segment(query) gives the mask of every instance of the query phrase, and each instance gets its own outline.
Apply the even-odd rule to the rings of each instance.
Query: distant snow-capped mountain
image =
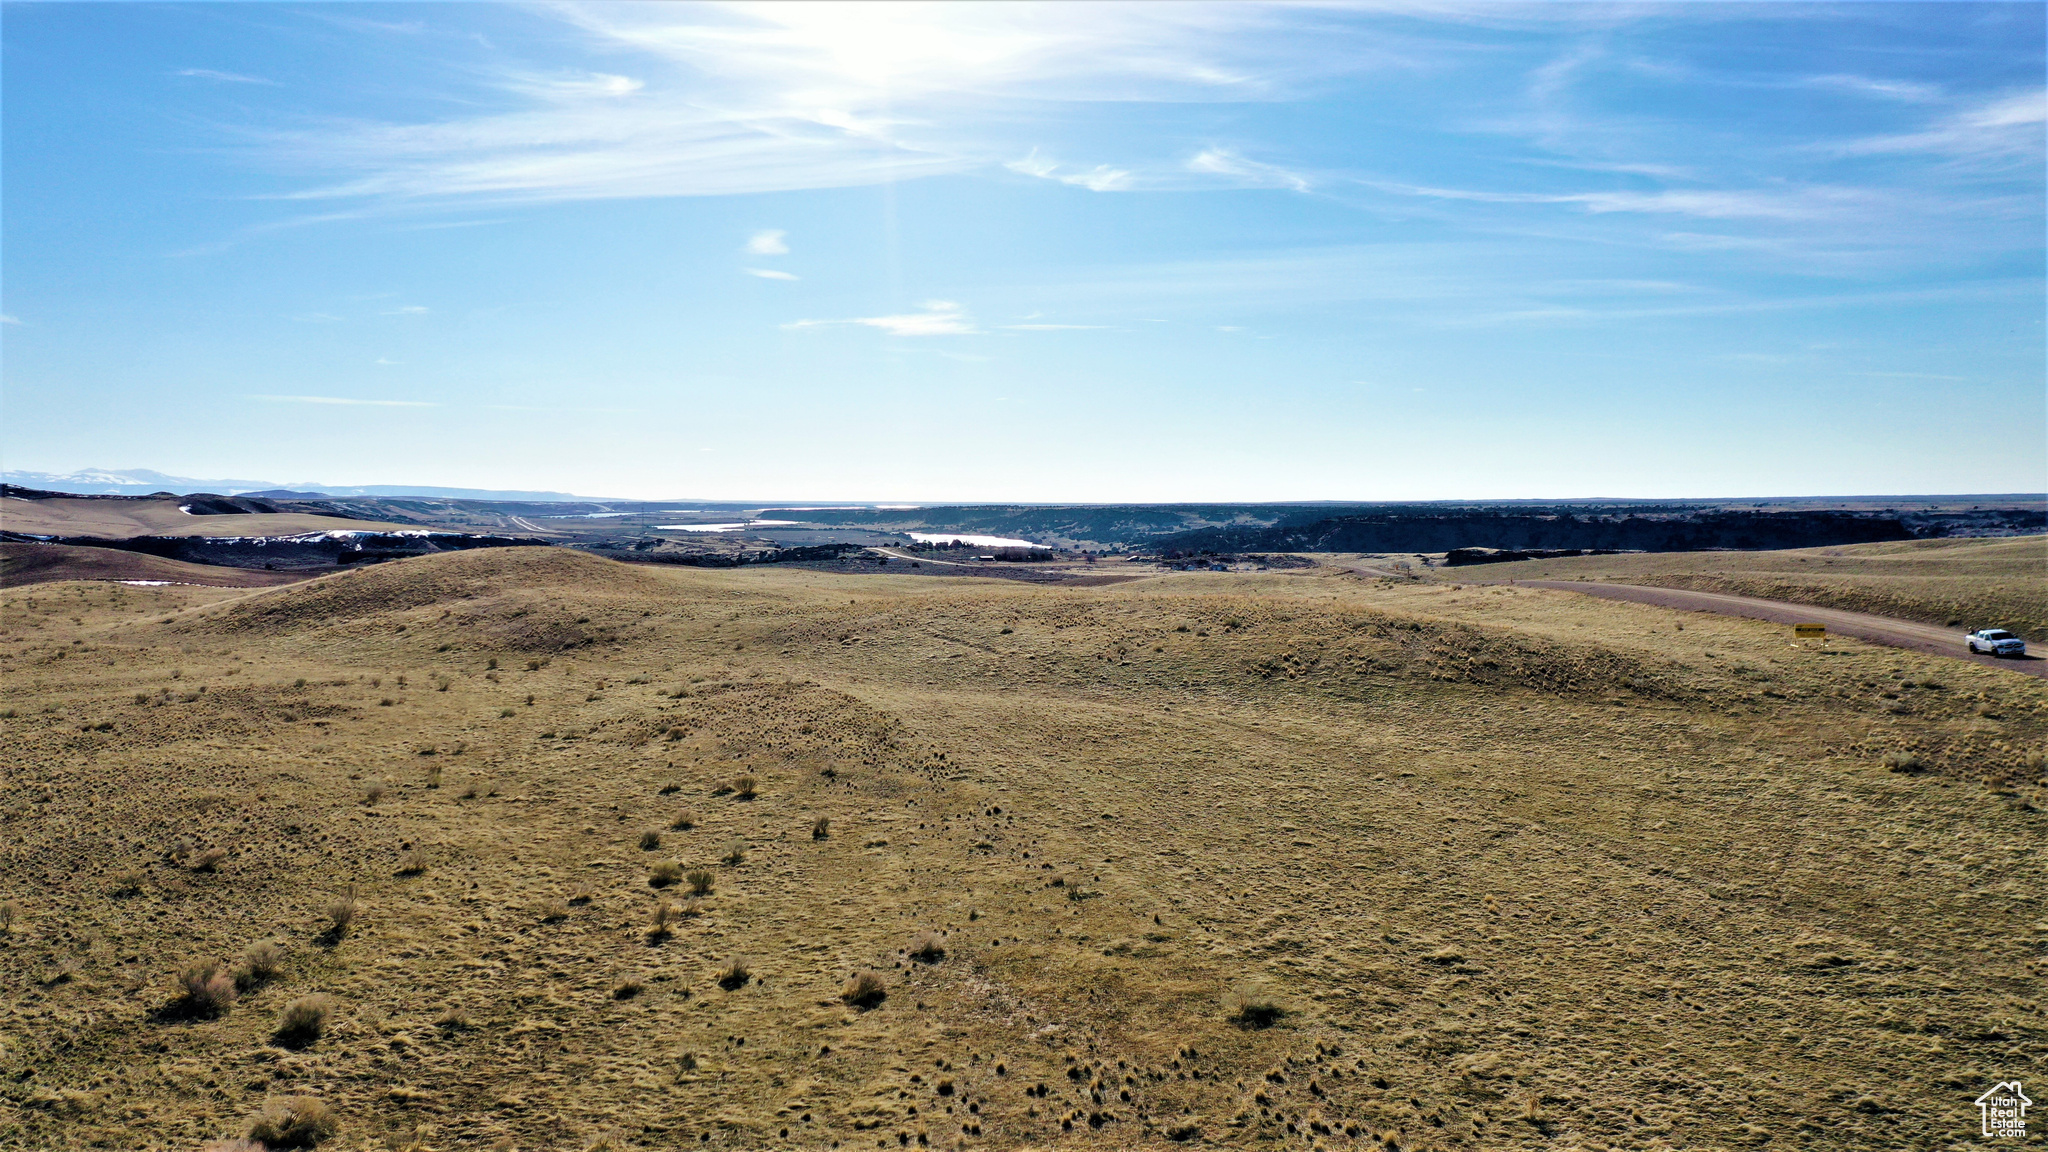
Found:
[[[269,480],[229,479],[201,479],[173,476],[146,469],[117,470],[92,468],[64,474],[21,470],[0,470],[0,481],[27,488],[95,495],[144,495],[165,490],[179,495],[202,492],[226,495],[281,490],[332,496],[369,496],[555,502],[572,502],[593,499],[560,492],[491,490],[422,486],[338,486],[309,482],[280,483]]]
[[[90,468],[64,474],[18,470],[0,471],[0,481],[24,487],[86,494],[143,495],[160,491],[169,491],[181,494],[202,491],[228,495],[281,486],[270,481],[238,479],[204,480],[173,476],[146,469],[117,470]]]

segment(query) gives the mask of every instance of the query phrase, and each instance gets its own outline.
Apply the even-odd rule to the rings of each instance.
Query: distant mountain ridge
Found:
[[[284,484],[271,480],[223,479],[200,479],[168,475],[148,469],[113,470],[93,468],[65,474],[20,470],[0,470],[0,481],[27,488],[61,491],[87,495],[145,495],[166,490],[180,495],[201,492],[232,496],[250,494],[285,497],[286,492],[298,497],[339,496],[373,496],[545,502],[577,502],[598,499],[559,492],[498,490],[402,485],[338,486],[306,482]]]

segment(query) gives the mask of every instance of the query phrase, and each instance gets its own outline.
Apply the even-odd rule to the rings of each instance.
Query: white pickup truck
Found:
[[[1966,638],[1970,653],[1987,653],[1997,657],[2020,657],[2026,655],[2026,646],[2024,640],[2009,631],[1994,628],[1980,630],[1970,633]]]

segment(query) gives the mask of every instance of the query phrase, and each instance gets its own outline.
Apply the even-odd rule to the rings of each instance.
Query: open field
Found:
[[[1845,641],[1799,648],[1779,626],[1536,590],[1367,579],[1340,568],[1158,575],[1099,588],[810,570],[637,568],[549,548],[425,556],[263,591],[54,583],[0,595],[0,923],[0,1147],[185,1148],[240,1133],[264,1102],[311,1096],[333,1112],[331,1148],[926,1147],[1776,1148],[1975,1147],[1977,1093],[2037,1069],[2044,1047],[2047,689],[2004,670]]]
[[[268,587],[310,578],[315,572],[281,572],[188,563],[155,556],[106,548],[43,544],[0,543],[0,588],[58,581],[149,581],[227,587]]]
[[[62,498],[26,499],[10,496],[0,498],[0,529],[32,535],[61,536],[91,536],[112,539],[151,535],[228,537],[237,536],[271,536],[330,531],[399,531],[417,529],[417,525],[293,513],[206,515],[191,515],[181,512],[179,497],[159,500]]]
[[[2003,626],[2033,641],[2048,641],[2048,536],[1938,539],[1770,552],[1711,552],[1577,557],[1474,566],[1441,572],[1440,578],[1490,581],[1517,579],[1601,580],[1742,595],[1897,617],[1965,629]]]

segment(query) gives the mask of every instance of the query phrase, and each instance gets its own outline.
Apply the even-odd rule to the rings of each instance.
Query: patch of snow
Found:
[[[125,585],[140,586],[167,586],[173,584],[174,582],[162,580],[122,580],[117,582]]]
[[[1043,548],[1047,546],[1021,539],[979,534],[916,532],[905,533],[915,540],[924,543],[945,543],[958,542],[974,547],[999,548]]]

